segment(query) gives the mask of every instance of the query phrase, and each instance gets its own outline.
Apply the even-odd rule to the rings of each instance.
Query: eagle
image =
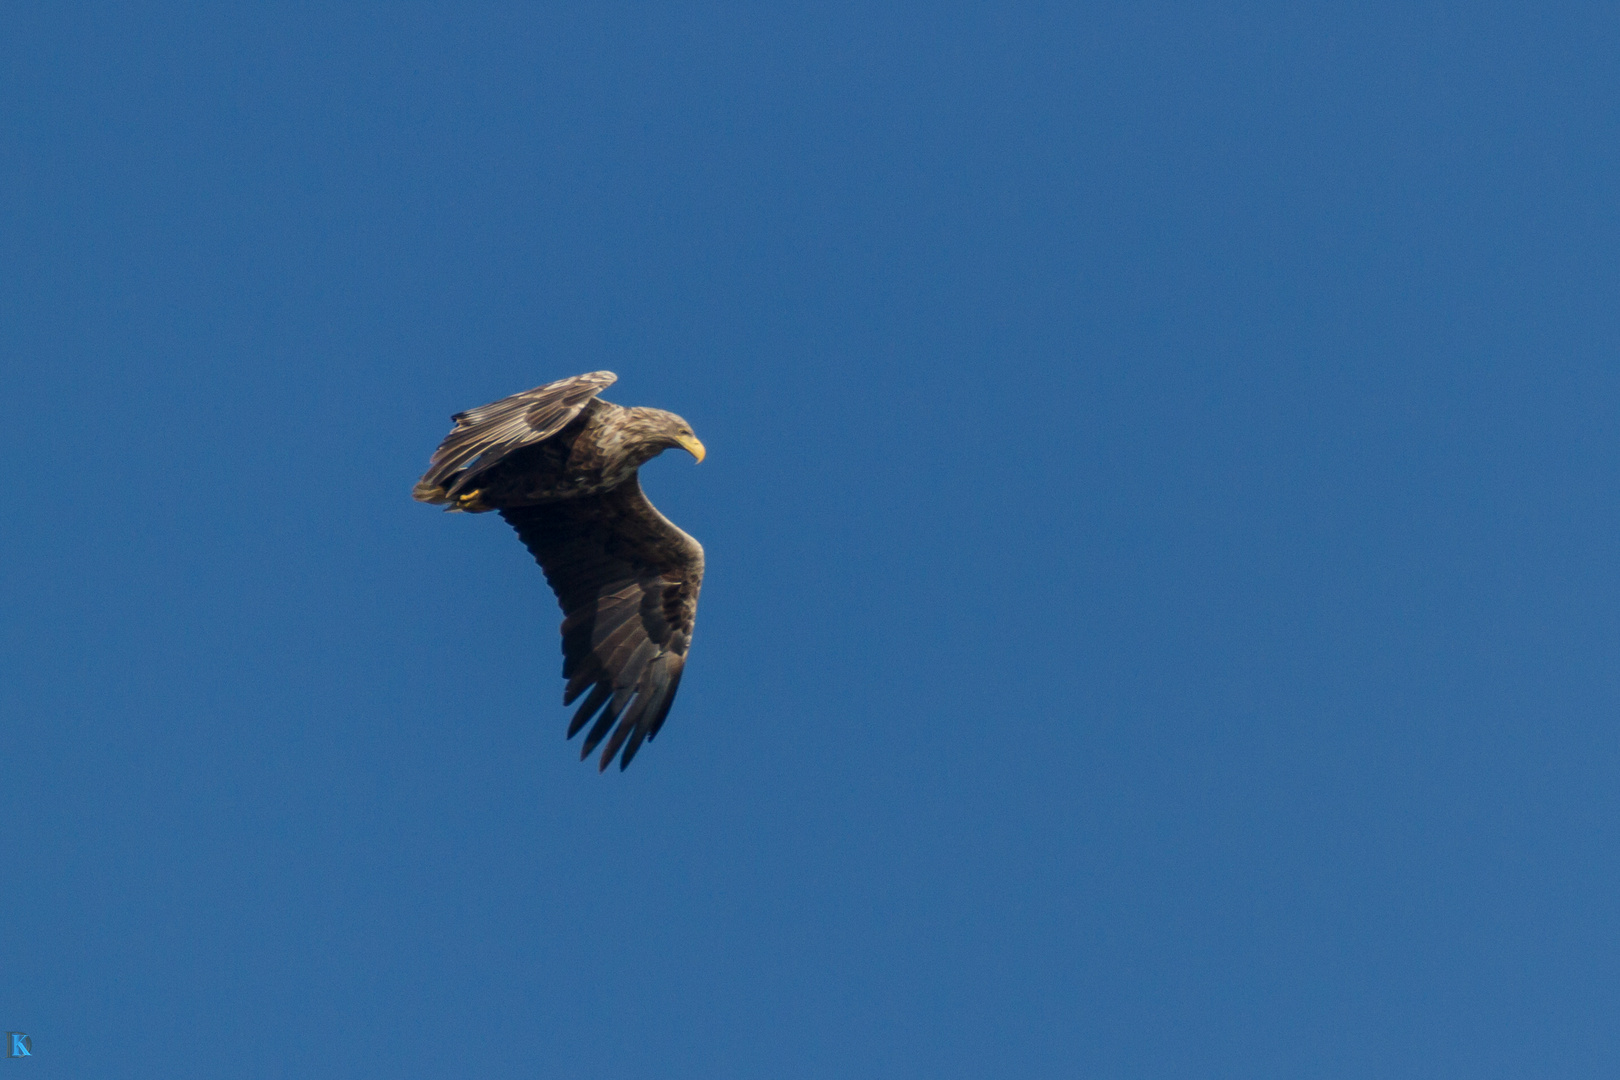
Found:
[[[691,639],[705,561],[702,545],[662,515],[640,490],[638,468],[667,449],[681,447],[701,463],[706,450],[684,418],[660,409],[616,406],[597,396],[618,378],[612,372],[598,371],[559,380],[453,416],[454,427],[437,448],[413,493],[415,499],[463,513],[500,512],[539,564],[560,605],[565,707],[585,694],[567,729],[570,740],[588,723],[581,761],[606,739],[598,769],[604,771],[617,754],[621,771],[662,727],[677,693]]]

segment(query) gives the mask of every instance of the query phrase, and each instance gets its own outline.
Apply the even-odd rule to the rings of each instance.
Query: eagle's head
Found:
[[[705,448],[695,435],[690,424],[678,415],[667,411],[653,408],[638,407],[629,409],[624,426],[626,441],[637,447],[639,452],[635,456],[648,459],[671,447],[685,449],[700,463],[706,455]]]

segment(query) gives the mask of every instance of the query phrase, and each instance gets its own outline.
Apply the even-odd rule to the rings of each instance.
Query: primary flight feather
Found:
[[[639,488],[639,466],[669,448],[683,448],[701,462],[706,452],[684,419],[660,409],[619,407],[596,396],[617,378],[603,370],[564,379],[453,416],[455,427],[438,447],[413,497],[457,513],[499,511],[540,565],[561,607],[566,705],[585,695],[568,728],[570,739],[589,723],[581,759],[607,739],[598,767],[603,771],[618,754],[621,771],[660,729],[674,700],[689,648],[704,565],[702,546],[655,509]]]

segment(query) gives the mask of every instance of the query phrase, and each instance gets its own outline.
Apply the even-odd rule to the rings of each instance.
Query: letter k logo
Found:
[[[27,1034],[20,1032],[6,1032],[9,1039],[9,1048],[8,1057],[14,1057],[31,1056],[31,1039]]]

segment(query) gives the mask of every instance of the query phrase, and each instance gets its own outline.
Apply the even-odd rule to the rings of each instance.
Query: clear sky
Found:
[[[1616,414],[1620,396],[1620,12],[1587,3],[537,3],[49,3],[8,3],[0,33],[0,431],[12,506],[0,520],[0,1028],[30,1033],[35,1055],[0,1072],[44,1078],[1117,1078],[1612,1077],[1620,1070],[1620,651]],[[709,568],[687,677],[667,727],[625,773],[597,774],[564,739],[556,608],[536,567],[499,519],[441,514],[408,496],[452,413],[565,375],[616,370],[610,401],[668,407],[694,423],[709,460],[671,453],[643,471],[652,501],[707,546]]]

